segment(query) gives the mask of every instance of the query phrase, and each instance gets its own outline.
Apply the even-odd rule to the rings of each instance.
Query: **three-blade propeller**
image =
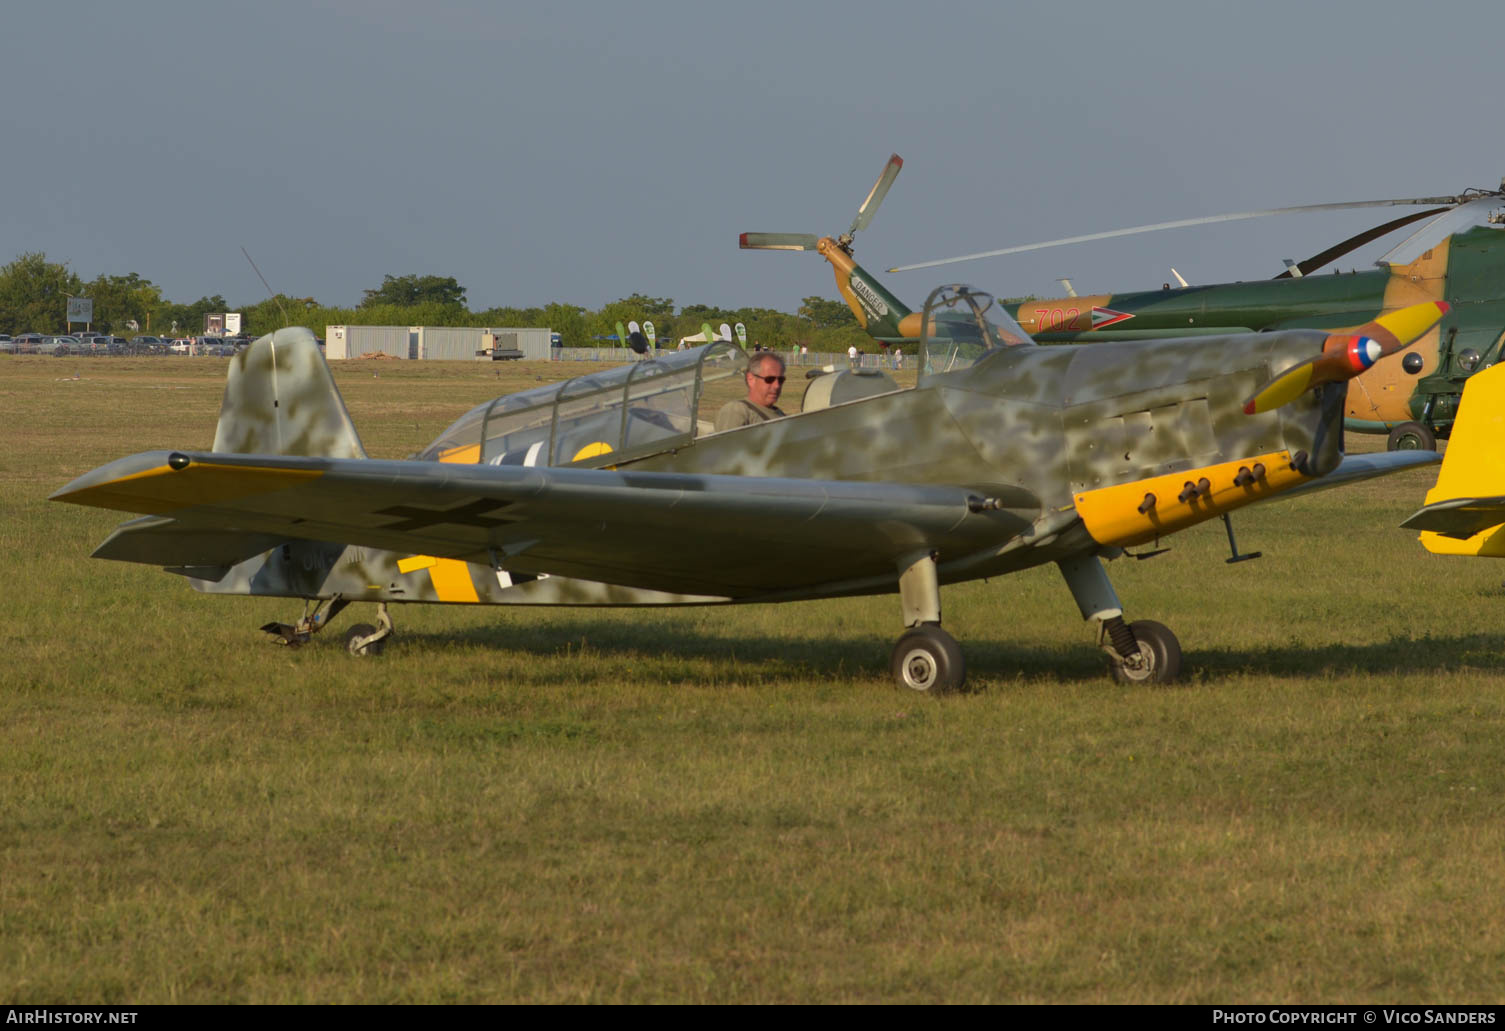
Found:
[[[1351,333],[1331,334],[1325,340],[1321,354],[1284,371],[1246,401],[1244,411],[1250,415],[1270,411],[1290,402],[1316,386],[1350,380],[1371,367],[1378,360],[1408,347],[1438,323],[1450,309],[1448,302],[1436,301],[1412,305],[1380,316]]]

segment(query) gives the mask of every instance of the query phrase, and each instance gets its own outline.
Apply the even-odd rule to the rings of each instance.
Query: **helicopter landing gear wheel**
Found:
[[[1436,450],[1436,436],[1429,427],[1421,423],[1412,421],[1399,424],[1391,430],[1387,440],[1387,450]]]
[[[965,681],[965,661],[959,645],[954,638],[935,624],[925,623],[906,631],[895,645],[891,659],[891,672],[900,687],[925,694],[938,695],[960,690]]]
[[[1137,652],[1125,657],[1116,657],[1109,668],[1114,680],[1119,683],[1147,683],[1164,684],[1175,680],[1180,676],[1181,662],[1181,651],[1178,640],[1168,628],[1156,621],[1140,620],[1129,625],[1137,645]]]

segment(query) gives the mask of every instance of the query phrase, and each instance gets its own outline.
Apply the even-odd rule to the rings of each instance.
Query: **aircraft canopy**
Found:
[[[988,355],[1005,348],[1035,345],[1034,339],[1000,306],[996,306],[991,295],[960,284],[937,287],[927,298],[922,317],[921,354],[919,382],[923,384],[931,377],[967,368]]]
[[[463,415],[417,458],[424,460],[501,465],[556,466],[575,463],[599,467],[681,446],[696,437],[698,408],[706,383],[740,374],[747,366],[747,355],[728,341],[715,343],[572,378],[488,401]]]

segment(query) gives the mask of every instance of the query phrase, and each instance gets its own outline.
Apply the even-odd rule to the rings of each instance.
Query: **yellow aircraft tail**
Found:
[[[1427,493],[1426,505],[1401,525],[1422,531],[1419,538],[1428,551],[1439,554],[1505,557],[1505,365],[1498,365],[1469,377],[1447,446],[1436,486]]]

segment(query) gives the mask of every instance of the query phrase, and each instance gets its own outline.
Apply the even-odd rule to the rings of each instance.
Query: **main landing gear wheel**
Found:
[[[926,694],[944,694],[960,689],[965,681],[965,661],[960,647],[954,638],[935,624],[922,624],[907,631],[900,637],[892,653],[891,672],[899,686]]]
[[[378,607],[377,614],[378,624],[374,627],[368,624],[356,624],[347,631],[345,639],[347,649],[353,656],[375,656],[381,654],[394,631],[394,626],[388,611],[387,605],[384,601]]]
[[[1390,431],[1387,441],[1387,450],[1436,450],[1436,437],[1432,430],[1424,424],[1412,421],[1399,424]]]
[[[386,636],[377,636],[377,628],[369,624],[354,624],[345,634],[345,644],[351,655],[363,657],[380,655],[383,651],[386,643]]]
[[[1138,645],[1138,654],[1111,664],[1111,674],[1118,683],[1167,683],[1179,678],[1181,666],[1181,650],[1178,641],[1169,629],[1159,622],[1143,620],[1129,624]]]

